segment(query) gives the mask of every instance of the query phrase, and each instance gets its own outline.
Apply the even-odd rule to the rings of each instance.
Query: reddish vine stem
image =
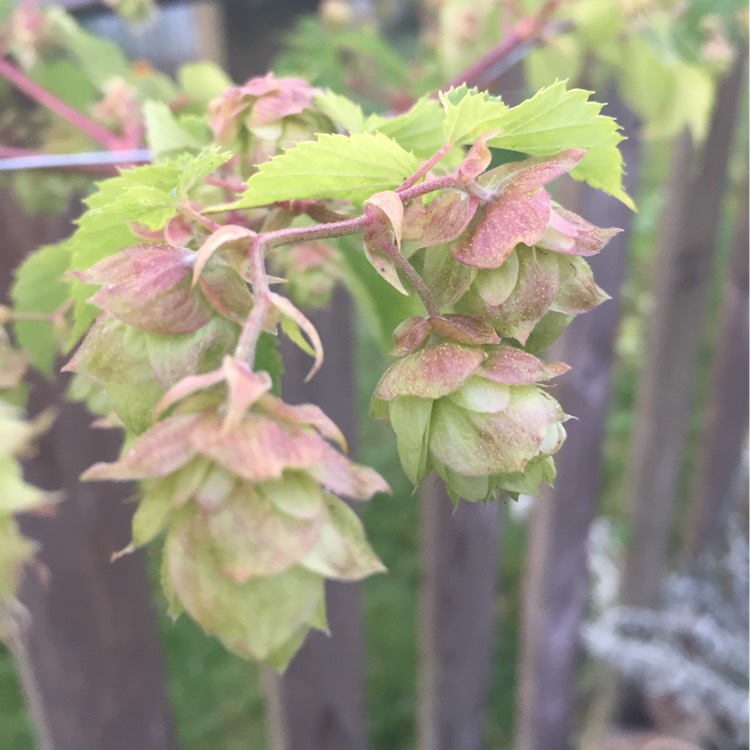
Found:
[[[429,159],[410,177],[403,182],[399,188],[399,190],[404,190],[415,185],[422,176],[426,175],[429,170],[442,159],[445,154],[450,150],[452,144],[445,144]]]
[[[425,282],[408,259],[404,257],[394,243],[389,243],[379,247],[394,263],[398,269],[402,271],[417,293],[429,315],[439,317],[441,313]]]
[[[370,224],[377,220],[373,215],[363,214],[356,217],[313,226],[285,228],[257,235],[252,240],[248,251],[250,264],[250,280],[253,287],[254,301],[253,307],[243,327],[235,352],[235,357],[252,367],[257,343],[272,303],[264,259],[264,250],[305,241],[345,236],[364,232]],[[439,316],[440,312],[426,284],[411,263],[401,254],[394,242],[388,247],[382,248],[415,289],[429,315]],[[457,181],[454,175],[449,175],[396,191],[403,203],[433,191],[450,187],[467,191],[466,187]],[[203,223],[206,219],[190,208],[188,212]],[[441,157],[437,155],[435,162]]]
[[[446,88],[457,87],[463,84],[470,86],[477,85],[487,71],[492,69],[509,56],[519,47],[537,37],[542,35],[550,17],[561,4],[563,0],[547,0],[535,15],[522,18],[514,24],[507,36],[497,45],[491,49],[482,57],[448,82]]]
[[[193,208],[188,202],[185,202],[180,204],[179,208],[180,212],[187,217],[192,219],[206,228],[211,232],[217,231],[221,226],[221,225],[204,216]]]
[[[254,297],[251,311],[243,326],[234,354],[235,358],[246,363],[252,369],[254,365],[255,353],[258,340],[265,326],[266,319],[271,307],[270,289],[264,261],[263,246],[263,238],[260,234],[252,239],[249,249],[250,274]]]
[[[20,91],[48,110],[58,115],[83,134],[102,144],[109,150],[123,150],[128,148],[129,144],[124,143],[119,137],[78,111],[32,80],[5,58],[0,56],[0,75]]]

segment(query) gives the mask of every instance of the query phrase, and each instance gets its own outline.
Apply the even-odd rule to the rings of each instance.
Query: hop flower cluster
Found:
[[[432,468],[436,470],[453,497],[472,501],[487,500],[502,490],[514,495],[538,492],[541,481],[551,482],[554,477],[554,464],[551,457],[564,441],[563,413],[558,403],[537,384],[567,371],[567,365],[545,363],[523,350],[502,342],[489,324],[462,314],[443,317],[411,318],[397,330],[395,351],[401,358],[385,373],[375,390],[371,409],[374,415],[386,418],[395,429],[402,466],[412,482],[418,485]]]
[[[94,465],[83,477],[87,479],[142,480],[144,495],[133,522],[133,545],[145,544],[166,530],[162,583],[171,595],[173,611],[185,610],[208,632],[216,636],[233,652],[282,668],[297,649],[311,626],[325,631],[324,579],[356,580],[385,569],[368,545],[359,517],[336,495],[360,501],[389,488],[373,469],[353,463],[330,444],[329,439],[345,449],[345,440],[334,424],[314,405],[290,406],[271,394],[271,378],[265,373],[255,373],[228,357],[220,370],[177,387],[162,406],[184,397],[183,409],[155,425],[132,443],[118,463]],[[216,408],[206,407],[203,387],[221,379],[228,390],[228,407],[217,397]],[[190,395],[200,393],[197,405]]]
[[[531,158],[485,171],[491,159],[484,137],[468,153],[455,173],[457,186],[444,190],[432,202],[413,201],[405,209],[403,221],[404,252],[421,262],[422,277],[438,308],[450,307],[458,313],[406,321],[395,333],[396,345],[392,353],[401,357],[386,373],[376,388],[371,411],[394,426],[403,469],[415,485],[420,483],[432,468],[444,481],[452,497],[474,501],[491,499],[503,491],[512,496],[538,493],[542,482],[551,483],[555,475],[553,456],[565,438],[563,409],[539,384],[568,370],[565,364],[545,364],[532,354],[553,342],[575,315],[594,308],[609,297],[596,285],[584,256],[596,254],[618,230],[598,228],[553,202],[544,185],[572,169],[585,154],[572,149],[553,156]]]

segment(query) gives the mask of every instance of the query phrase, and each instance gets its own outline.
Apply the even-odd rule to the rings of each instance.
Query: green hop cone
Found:
[[[406,475],[417,486],[433,468],[444,481],[451,497],[483,502],[503,491],[515,496],[521,493],[537,494],[542,482],[551,483],[554,478],[553,454],[559,449],[566,435],[562,423],[566,418],[559,404],[539,384],[568,370],[563,363],[545,363],[529,353],[502,342],[488,324],[465,315],[449,315],[444,317],[410,318],[397,331],[395,353],[401,357],[383,376],[376,387],[371,407],[372,414],[389,422],[395,431],[400,459]]]
[[[470,151],[458,172],[459,177],[475,181],[475,190],[483,195],[481,201],[449,191],[427,206],[411,204],[405,216],[404,236],[410,239],[413,247],[424,247],[423,277],[437,303],[489,321],[501,337],[518,341],[526,350],[538,351],[553,342],[575,315],[592,309],[609,297],[595,283],[585,257],[597,254],[619,230],[599,228],[553,202],[544,186],[573,168],[585,153],[571,148],[558,154],[508,163],[479,175],[489,163],[489,153],[480,142]]]
[[[341,433],[317,406],[291,406],[270,394],[271,378],[265,373],[255,373],[228,357],[219,372],[187,378],[167,395],[163,408],[222,380],[228,387],[228,405],[188,412],[190,401],[135,440],[117,463],[95,465],[84,475],[86,479],[142,480],[143,498],[133,520],[133,546],[141,546],[166,531],[162,580],[174,613],[182,609],[235,653],[282,669],[296,651],[311,627],[325,630],[324,579],[357,580],[385,569],[368,544],[359,518],[338,496],[361,501],[389,487],[373,469],[353,463],[328,441],[346,447]]]
[[[194,286],[191,279],[197,254],[189,250],[159,243],[144,243],[126,249],[106,258],[88,270],[75,273],[83,282],[101,285],[90,301],[103,310],[64,370],[76,372],[104,388],[111,408],[130,430],[139,434],[152,423],[152,409],[166,390],[188,374],[207,372],[219,366],[225,353],[235,347],[240,328],[251,307],[251,296],[240,276],[217,256],[210,258]]]

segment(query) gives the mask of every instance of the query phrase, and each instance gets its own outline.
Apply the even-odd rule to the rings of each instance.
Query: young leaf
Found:
[[[143,107],[143,111],[146,124],[146,139],[154,160],[159,160],[166,154],[177,151],[200,148],[202,144],[195,138],[194,134],[180,125],[175,116],[165,102],[147,101]]]
[[[484,92],[479,93],[475,90],[467,90],[465,85],[457,89],[453,89],[445,93],[441,92],[440,97],[445,113],[443,128],[444,142],[458,145],[464,143],[472,142],[485,133],[498,127],[499,120],[508,109],[501,100]]]
[[[190,190],[196,187],[219,167],[231,158],[231,153],[223,151],[216,146],[212,146],[203,150],[189,161],[179,175],[177,186],[177,195],[179,200],[183,201],[187,200]]]
[[[350,133],[362,132],[365,125],[365,118],[361,106],[346,97],[327,89],[324,93],[317,94],[314,98],[314,103],[317,108],[331,119],[334,123]]]
[[[301,142],[291,149],[260,165],[259,171],[250,178],[247,190],[232,207],[241,208],[261,206],[280,201],[304,199],[347,199],[359,204],[374,193],[396,188],[420,166],[417,159],[394,140],[382,134],[359,133],[348,136],[336,134],[319,134],[316,141]]]
[[[615,120],[600,114],[603,105],[588,100],[591,92],[578,89],[566,90],[565,82],[557,82],[517,106],[506,110],[491,126],[500,129],[500,133],[489,140],[487,145],[535,155],[549,155],[573,148],[586,150],[587,154],[570,173],[573,177],[616,197],[630,208],[634,208],[634,204],[622,187],[623,161],[616,145],[624,139]]]
[[[377,115],[371,115],[364,126],[367,132],[378,132],[393,138],[404,148],[411,151],[419,157],[428,158],[444,144],[443,129],[441,122],[440,103],[433,99],[424,97],[416,102],[408,111],[400,115],[388,118]]]

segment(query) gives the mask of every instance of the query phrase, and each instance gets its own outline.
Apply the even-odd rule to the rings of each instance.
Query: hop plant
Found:
[[[385,306],[405,311],[395,333],[394,363],[377,384],[371,411],[393,427],[404,471],[416,486],[434,469],[455,500],[487,501],[503,493],[535,492],[554,479],[553,457],[565,438],[565,414],[547,389],[547,381],[564,373],[568,365],[544,362],[532,353],[556,336],[573,316],[605,300],[583,258],[599,251],[615,230],[599,229],[552,202],[545,186],[564,173],[595,183],[623,200],[616,124],[582,93],[557,84],[516,108],[464,87],[418,103],[399,117],[366,116],[355,103],[298,79],[278,79],[270,74],[227,89],[208,104],[206,115],[214,143],[198,143],[195,123],[151,104],[143,118],[157,163],[128,170],[98,185],[72,239],[61,248],[51,246],[23,267],[17,297],[51,257],[69,259],[66,278],[44,277],[62,300],[72,299],[70,347],[84,338],[64,369],[76,373],[74,392],[98,410],[113,409],[105,424],[123,426],[128,440],[120,461],[91,467],[86,479],[139,480],[143,495],[134,516],[131,549],[163,538],[162,582],[174,615],[183,610],[237,654],[283,668],[311,628],[325,629],[324,579],[356,580],[383,570],[348,502],[364,500],[388,487],[377,473],[346,458],[342,434],[316,406],[287,404],[280,396],[277,336],[283,334],[312,357],[311,378],[324,361],[320,335],[298,307],[327,304],[335,282],[345,282],[370,318],[379,318]],[[354,243],[328,244],[350,235],[362,235],[363,262],[350,260]],[[519,160],[491,168],[494,147],[516,151]],[[397,294],[420,298],[425,314],[394,301]],[[556,136],[562,111],[570,121]],[[51,354],[36,352],[38,362],[51,362]]]

